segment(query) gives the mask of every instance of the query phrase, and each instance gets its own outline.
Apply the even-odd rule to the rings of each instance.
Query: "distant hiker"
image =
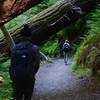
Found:
[[[21,41],[12,48],[11,53],[11,66],[9,70],[11,81],[12,79],[13,95],[13,100],[31,100],[31,99],[33,92],[35,81],[35,76],[39,68],[40,64],[40,55],[41,57],[39,50],[37,46],[30,42],[31,31],[30,30],[29,26],[26,24],[23,29],[22,29],[20,33],[21,37]]]
[[[64,42],[62,48],[64,57],[64,61],[67,66],[67,64],[70,51],[70,45],[68,40],[64,40],[66,41]]]
[[[60,57],[63,57],[63,52],[62,47],[65,41],[63,38],[64,37],[61,37],[58,42],[59,44]]]

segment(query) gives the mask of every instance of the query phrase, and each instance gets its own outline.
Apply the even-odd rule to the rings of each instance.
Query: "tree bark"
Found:
[[[49,38],[49,37],[65,27],[73,23],[80,18],[80,17],[85,15],[88,14],[91,10],[95,9],[96,6],[99,2],[100,4],[100,0],[67,0],[69,1],[65,0],[63,0],[56,3],[56,4],[50,7],[45,10],[34,16],[25,23],[28,23],[32,31],[32,40],[35,44],[39,44],[43,42],[45,40]],[[21,26],[17,26],[17,27],[10,30],[9,31],[12,35],[17,42],[18,37],[20,37],[19,34],[18,34],[23,27],[23,25],[19,25]],[[5,39],[1,39],[1,41],[5,41],[3,40]],[[4,42],[2,43],[6,44]],[[1,42],[0,46],[2,44]]]
[[[20,14],[24,12],[30,8],[38,4],[44,0],[0,0],[0,24],[3,24],[9,21]]]

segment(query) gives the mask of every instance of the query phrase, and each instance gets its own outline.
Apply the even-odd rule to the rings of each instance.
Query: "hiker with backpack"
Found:
[[[13,100],[31,100],[31,99],[33,92],[35,81],[35,76],[38,71],[40,64],[40,57],[41,55],[39,51],[38,47],[31,42],[30,43],[31,32],[29,26],[26,24],[23,29],[22,29],[20,33],[21,37],[21,41],[14,46],[11,51],[11,65],[9,69],[9,71],[10,77],[12,81],[13,93]]]
[[[65,41],[62,46],[62,48],[64,59],[65,65],[69,64],[68,63],[68,59],[70,51],[70,45],[68,40],[65,40]]]

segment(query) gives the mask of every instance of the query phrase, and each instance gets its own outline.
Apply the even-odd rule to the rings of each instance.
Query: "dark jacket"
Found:
[[[30,59],[28,63],[28,69],[32,77],[34,77],[38,70],[40,65],[40,55],[38,47],[27,40],[24,41],[22,41],[14,46],[11,51],[12,51],[11,54],[11,65],[9,69],[10,76],[13,81],[15,77],[14,78],[13,68],[12,68],[14,64],[14,58],[13,60],[14,56],[15,55],[13,55],[16,48],[20,47],[24,47],[24,46],[31,49],[29,51],[30,55],[29,59]]]

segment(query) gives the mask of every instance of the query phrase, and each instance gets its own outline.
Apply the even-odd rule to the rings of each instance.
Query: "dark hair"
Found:
[[[21,30],[20,35],[23,37],[30,37],[31,35],[31,30],[27,24],[25,24],[23,29]]]

